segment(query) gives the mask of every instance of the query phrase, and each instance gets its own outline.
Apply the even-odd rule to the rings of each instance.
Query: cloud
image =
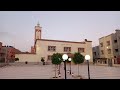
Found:
[[[9,40],[16,40],[21,38],[18,38],[17,34],[14,32],[1,32],[0,30],[0,40],[8,39]]]
[[[4,37],[2,38],[7,37],[11,37],[11,39],[14,35],[10,33],[6,32],[0,32],[0,38]]]

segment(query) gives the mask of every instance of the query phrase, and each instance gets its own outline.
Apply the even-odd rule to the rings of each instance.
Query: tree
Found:
[[[74,54],[73,61],[75,64],[78,64],[78,77],[79,75],[79,64],[84,62],[84,56],[78,52]]]
[[[43,63],[44,66],[45,64],[44,60],[45,61],[42,57],[41,60]]]
[[[56,65],[60,65],[62,61],[62,55],[58,53],[54,53],[52,56],[52,64],[55,64],[55,78],[57,78],[56,75]]]
[[[19,61],[19,58],[15,58],[15,61]]]

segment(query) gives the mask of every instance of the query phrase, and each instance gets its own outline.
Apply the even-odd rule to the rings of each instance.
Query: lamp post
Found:
[[[60,63],[59,66],[59,73],[57,74],[60,74]],[[60,61],[60,58],[59,59]]]
[[[70,63],[70,75],[71,73],[71,58],[68,59]]]
[[[109,67],[110,63],[108,62],[110,62],[108,56],[108,52],[107,55],[107,62]],[[108,51],[108,46],[106,47],[107,49]]]
[[[66,75],[66,60],[68,59],[68,55],[67,54],[63,54],[62,58],[63,58],[64,65],[65,75],[65,80],[67,78]]]
[[[89,66],[90,55],[86,55],[85,58],[87,62],[88,66],[88,79],[90,79],[90,75]]]

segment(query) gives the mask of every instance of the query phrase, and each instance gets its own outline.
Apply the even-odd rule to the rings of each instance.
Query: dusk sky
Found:
[[[31,46],[35,45],[34,44],[34,35],[35,29],[34,31],[35,24],[36,26],[39,20],[40,25],[42,28],[42,39],[64,40],[69,41],[76,41],[81,42],[85,40],[83,39],[87,39],[91,41],[92,41],[92,45],[95,46],[99,44],[99,40],[98,39],[103,36],[108,35],[112,33],[115,33],[115,29],[120,29],[120,11],[0,11],[0,42],[4,43],[3,44],[3,45],[7,45],[16,46],[14,47],[22,51],[30,51]]]

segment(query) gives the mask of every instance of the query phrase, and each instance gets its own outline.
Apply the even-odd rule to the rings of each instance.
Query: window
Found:
[[[36,32],[40,32],[40,30],[36,29]]]
[[[96,52],[94,52],[93,53],[96,57]]]
[[[71,47],[64,47],[64,52],[70,52],[71,51]]]
[[[84,48],[78,48],[78,52],[83,53],[85,51]]]
[[[111,54],[111,49],[106,50],[108,51],[108,54]]]
[[[114,43],[117,43],[117,40],[114,40]]]
[[[106,60],[102,63],[106,64],[108,62]]]
[[[56,51],[56,46],[48,46],[48,51]]]
[[[100,46],[103,47],[103,43],[100,43]]]
[[[115,49],[115,52],[118,52],[118,49]]]
[[[102,49],[101,52],[102,56],[104,53],[104,51]]]
[[[110,41],[107,41],[107,46],[110,46]]]
[[[48,55],[48,60],[51,60],[52,59],[52,55]]]
[[[11,55],[11,59],[13,56],[14,55]]]

